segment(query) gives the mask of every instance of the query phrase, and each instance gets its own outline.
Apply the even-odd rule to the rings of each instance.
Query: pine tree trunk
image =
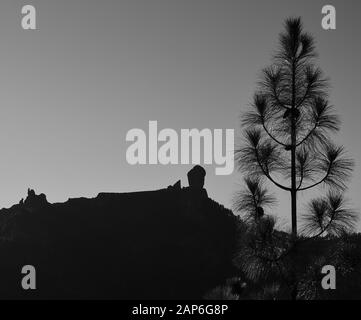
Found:
[[[295,239],[297,235],[297,202],[296,177],[296,168],[295,157],[296,159],[295,150],[296,152],[295,147],[293,147],[291,153],[291,180],[292,178],[291,185],[291,206],[292,226],[292,234]]]
[[[297,233],[297,205],[296,198],[297,194],[296,177],[296,120],[295,116],[296,102],[295,73],[296,75],[295,64],[293,62],[292,71],[292,101],[291,124],[291,142],[292,146],[291,151],[291,206],[292,228],[292,234],[296,239]]]
[[[292,94],[291,127],[291,146],[292,144],[291,153],[291,206],[292,228],[292,235],[293,241],[296,241],[297,233],[297,197],[296,174],[296,119],[295,115],[296,103],[296,92],[295,73],[296,75],[295,63],[293,63],[292,70]],[[296,268],[295,261],[292,261],[292,283],[293,281],[291,296],[291,300],[296,300],[298,291],[297,288],[297,283]]]

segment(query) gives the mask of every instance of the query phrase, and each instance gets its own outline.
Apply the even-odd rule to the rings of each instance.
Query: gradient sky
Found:
[[[361,210],[360,123],[361,109],[359,105],[361,84],[360,0],[335,1],[253,0],[62,0],[0,0],[0,37],[2,45],[0,52],[0,151],[0,207],[7,207],[18,202],[25,195],[28,187],[34,188],[37,193],[45,192],[50,202],[62,202],[71,197],[92,197],[103,191],[121,192],[164,188],[181,178],[183,185],[187,185],[186,174],[192,165],[154,166],[131,166],[126,163],[125,154],[128,145],[125,140],[126,132],[133,128],[147,129],[149,120],[157,120],[159,128],[234,128],[239,136],[239,116],[251,101],[261,69],[269,64],[278,43],[278,36],[285,18],[291,16],[302,16],[306,30],[316,36],[319,65],[330,78],[332,86],[330,100],[341,116],[343,126],[335,141],[343,144],[356,161],[356,167],[348,193],[355,208]],[[207,166],[206,187],[211,198],[231,207],[231,199],[243,178],[237,171],[232,176],[214,176],[214,167]],[[26,31],[21,28],[21,6],[28,4],[36,6],[38,31]],[[327,4],[335,5],[337,12],[337,30],[327,32],[321,28],[321,7]],[[272,212],[281,216],[281,223],[287,224],[289,214],[288,193],[279,193],[279,206]],[[300,196],[301,201],[308,198],[310,194]]]

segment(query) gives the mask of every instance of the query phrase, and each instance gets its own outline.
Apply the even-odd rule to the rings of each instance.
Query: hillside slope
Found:
[[[30,189],[27,199],[9,209],[0,210],[0,298],[64,298],[77,299],[81,298],[112,299],[200,299],[208,290],[225,281],[226,278],[233,275],[232,257],[236,236],[236,219],[232,212],[208,198],[206,191],[201,188],[181,188],[179,183],[167,189],[145,192],[114,194],[101,193],[94,199],[70,199],[66,203],[48,204],[45,195],[37,195]],[[37,289],[25,291],[21,286],[21,268],[25,265],[34,265],[37,272]]]

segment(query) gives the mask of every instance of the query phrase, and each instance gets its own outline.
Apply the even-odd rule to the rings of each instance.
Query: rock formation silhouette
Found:
[[[193,167],[187,174],[189,185],[190,188],[197,189],[203,189],[204,184],[205,180],[206,173],[205,169],[201,166],[199,165],[197,165]]]
[[[46,198],[46,195],[42,193],[43,194],[36,195],[35,191],[32,189],[28,188],[28,194],[26,199],[24,200],[26,201],[20,201],[20,204],[24,205],[28,210],[34,210],[39,209],[45,207],[49,204]]]
[[[44,194],[37,195],[29,188],[26,200],[8,209],[0,210],[0,298],[16,298],[119,299],[201,299],[208,290],[222,283],[235,273],[232,261],[236,240],[236,224],[238,220],[231,211],[209,198],[204,187],[205,170],[196,166],[188,174],[190,186],[181,188],[180,180],[172,187],[159,190],[129,193],[101,193],[94,199],[81,198],[71,199],[64,203],[48,203]],[[26,263],[36,267],[38,281],[36,291],[24,291],[19,284],[20,270]]]

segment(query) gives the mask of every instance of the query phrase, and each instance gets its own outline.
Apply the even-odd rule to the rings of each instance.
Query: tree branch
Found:
[[[299,103],[297,104],[296,108],[299,108],[303,103],[307,97],[309,93],[309,91],[311,87],[310,83],[308,83],[306,91],[303,97]]]
[[[267,128],[264,122],[264,120],[262,123],[263,127],[266,132],[270,137],[273,140],[277,143],[285,147],[287,146],[287,145],[281,142],[272,135]]]
[[[280,188],[287,191],[291,191],[291,189],[282,185],[277,182],[271,177],[269,173],[267,173],[265,169],[263,167],[259,159],[258,153],[256,148],[255,150],[257,162],[265,176],[273,183]]]
[[[313,188],[314,187],[320,184],[325,181],[328,176],[329,176],[331,168],[331,163],[330,163],[326,174],[323,179],[322,179],[316,183],[315,183],[312,185],[302,188],[298,189],[298,191],[302,191]]]
[[[301,178],[299,183],[299,187],[298,185],[297,190],[300,190],[300,188],[302,185],[304,177],[304,173],[302,169],[301,171]]]
[[[322,230],[317,234],[311,237],[307,237],[306,241],[307,240],[311,240],[316,238],[322,235],[330,226],[334,220],[334,213],[333,213],[330,219],[330,220],[324,228],[322,228]]]
[[[279,97],[274,87],[273,90],[274,97],[277,103],[278,104],[282,107],[288,110],[289,109],[291,108],[288,107],[283,103],[279,100]]]
[[[304,143],[311,135],[317,128],[318,127],[316,122],[314,126],[310,131],[300,142],[296,144],[296,148],[297,147]]]

